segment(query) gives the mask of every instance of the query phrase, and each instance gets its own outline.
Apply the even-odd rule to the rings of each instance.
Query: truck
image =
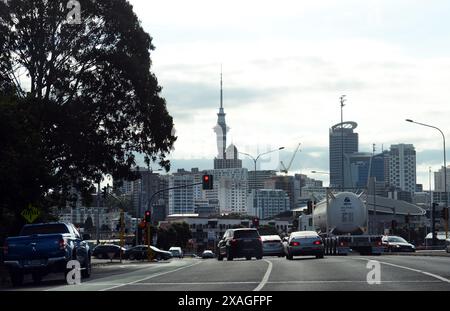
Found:
[[[359,194],[344,191],[334,194],[328,189],[325,199],[317,203],[313,211],[313,226],[323,239],[325,251],[325,255],[346,255],[351,252],[355,251],[363,255],[367,255],[371,254],[376,255],[383,254],[382,235],[371,235],[367,233],[368,229],[368,208],[363,198],[364,192]]]
[[[72,260],[78,260],[81,267],[81,275],[84,279],[90,277],[91,271],[91,255],[92,251],[73,224],[58,222],[51,223],[42,223],[25,225],[20,232],[19,236],[7,238],[4,248],[4,263],[10,274],[11,282],[13,286],[19,286],[23,283],[24,275],[31,274],[34,282],[39,283],[46,274],[63,272],[65,277],[68,274],[67,263]]]

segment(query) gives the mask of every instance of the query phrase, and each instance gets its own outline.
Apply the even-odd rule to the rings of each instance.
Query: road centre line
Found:
[[[265,274],[263,278],[260,283],[253,291],[260,291],[268,281],[270,274],[272,270],[272,262],[266,259],[263,261],[265,261],[269,264]]]
[[[185,269],[191,267],[195,266],[202,263],[202,261],[195,263],[190,265],[181,267],[173,270],[163,272],[154,274],[144,278],[130,282],[117,285],[103,289],[99,290],[100,291],[105,291],[121,287],[131,285],[153,278],[163,275],[171,273]]]

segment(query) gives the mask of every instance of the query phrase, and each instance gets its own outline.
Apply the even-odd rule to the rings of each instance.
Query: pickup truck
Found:
[[[22,229],[19,236],[7,238],[4,250],[4,264],[8,268],[13,286],[19,286],[23,283],[24,275],[32,273],[33,282],[37,283],[41,281],[44,276],[50,273],[56,273],[63,272],[65,277],[68,271],[66,267],[67,263],[71,260],[79,260],[81,268],[81,276],[85,278],[89,277],[91,273],[91,250],[78,231],[72,224],[57,222],[45,223],[25,225]]]

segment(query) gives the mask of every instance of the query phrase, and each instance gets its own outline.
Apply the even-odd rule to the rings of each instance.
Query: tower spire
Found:
[[[223,87],[222,70],[222,65],[221,65],[220,82],[220,109],[223,109]]]

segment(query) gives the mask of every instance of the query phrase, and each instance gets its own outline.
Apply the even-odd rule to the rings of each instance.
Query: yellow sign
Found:
[[[38,218],[41,213],[38,209],[30,204],[29,204],[27,208],[23,210],[21,214],[25,219],[28,223],[32,223]]]

